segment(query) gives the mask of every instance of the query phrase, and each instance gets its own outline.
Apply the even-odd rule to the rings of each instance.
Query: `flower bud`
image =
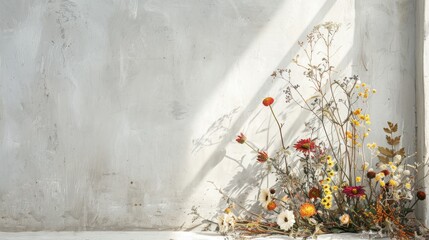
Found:
[[[265,97],[267,98],[263,99],[263,102],[262,102],[264,106],[270,106],[274,101],[275,100],[271,97]]]
[[[376,174],[374,171],[370,171],[367,173],[367,177],[370,179],[371,179],[375,178]]]
[[[273,201],[272,201],[268,203],[267,206],[267,210],[271,211],[275,209],[277,206],[275,202]]]
[[[390,171],[386,169],[385,169],[380,172],[384,173],[385,176],[388,176],[390,173]]]
[[[422,191],[418,191],[417,194],[416,193],[418,199],[421,200],[425,200],[426,196],[426,193]]]
[[[263,151],[259,151],[258,153],[257,160],[258,161],[262,163],[266,162],[268,159],[268,155],[267,153]]]

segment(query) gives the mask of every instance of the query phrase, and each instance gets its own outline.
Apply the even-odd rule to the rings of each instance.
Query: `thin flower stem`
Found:
[[[284,157],[285,166],[286,170],[286,174],[288,174],[289,173],[287,161],[286,157],[284,155],[284,150],[286,150],[284,142],[282,130],[282,126],[279,122],[270,104],[269,106],[270,110],[278,126],[279,131],[281,140],[282,148],[282,153]]]
[[[282,146],[283,149],[286,149],[284,143],[282,131],[282,126],[279,122],[275,114],[274,113],[273,108],[272,110],[271,104],[269,107],[274,118],[277,124],[279,129],[280,135]]]
[[[254,151],[257,152],[259,152],[259,150],[255,148],[248,143],[246,142],[248,141],[243,142]]]

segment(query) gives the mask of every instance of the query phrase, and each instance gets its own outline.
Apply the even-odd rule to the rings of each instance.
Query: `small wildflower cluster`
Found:
[[[417,172],[424,165],[411,162],[410,156],[406,156],[405,149],[400,147],[401,137],[398,133],[398,125],[390,122],[384,130],[388,147],[383,147],[374,142],[366,142],[370,132],[371,118],[364,108],[371,95],[377,92],[367,84],[360,81],[358,76],[347,77],[342,80],[335,80],[330,59],[332,41],[339,28],[338,24],[330,22],[316,26],[307,37],[308,44],[298,43],[308,58],[303,64],[297,57],[292,61],[304,71],[304,77],[312,83],[316,92],[309,102],[299,91],[299,84],[293,83],[290,77],[291,70],[280,69],[273,73],[272,77],[286,80],[288,85],[285,91],[287,102],[291,99],[303,109],[313,114],[318,125],[310,133],[288,144],[284,140],[283,127],[275,113],[275,99],[269,96],[262,100],[263,107],[268,108],[279,130],[280,150],[274,151],[268,148],[259,148],[242,133],[235,138],[236,142],[248,146],[254,154],[254,161],[260,165],[268,184],[270,175],[274,174],[276,182],[268,188],[259,190],[257,213],[241,206],[247,214],[232,214],[232,207],[228,207],[218,218],[219,231],[223,233],[234,231],[244,232],[252,234],[283,234],[295,237],[307,237],[325,233],[376,231],[397,239],[410,239],[427,233],[413,219],[412,215],[417,204],[426,199],[426,194],[417,184],[415,177]],[[318,44],[324,44],[326,56],[320,59],[321,63],[315,64],[312,58]]]

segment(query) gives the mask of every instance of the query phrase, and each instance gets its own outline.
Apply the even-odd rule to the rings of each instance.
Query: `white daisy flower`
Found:
[[[293,212],[289,210],[284,210],[286,211],[282,211],[277,217],[277,221],[276,221],[280,228],[281,229],[285,231],[287,231],[293,226],[295,222],[295,218]]]
[[[266,189],[262,189],[259,195],[259,200],[262,206],[266,209],[267,205],[272,201],[270,190],[268,188]]]
[[[229,231],[233,231],[235,227],[235,225],[236,219],[234,214],[232,213],[224,213],[224,214],[218,217],[218,220],[219,232],[224,233],[228,232]]]

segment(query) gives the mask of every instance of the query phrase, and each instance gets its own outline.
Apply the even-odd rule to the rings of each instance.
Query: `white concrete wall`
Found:
[[[405,145],[412,153],[415,148],[415,2],[406,0],[384,1],[365,0],[317,1],[312,0],[190,1],[169,0],[161,1],[10,0],[0,2],[0,197],[0,230],[12,231],[27,230],[107,230],[176,228],[180,226],[192,226],[188,212],[196,205],[205,217],[214,216],[218,206],[224,206],[219,194],[208,181],[214,181],[232,194],[255,199],[251,191],[260,185],[255,176],[260,166],[255,163],[253,154],[234,142],[235,135],[242,131],[261,145],[266,144],[275,132],[266,128],[274,122],[259,102],[268,94],[279,99],[274,106],[286,123],[288,145],[299,136],[302,121],[308,117],[296,108],[289,108],[282,102],[281,83],[268,77],[277,67],[287,67],[298,51],[297,40],[303,40],[313,26],[328,20],[341,23],[343,31],[338,38],[337,67],[343,70],[340,75],[358,74],[378,90],[370,105],[375,131],[389,120],[399,122],[405,134]],[[385,138],[381,136],[371,138],[380,142]],[[269,153],[276,145],[270,144]],[[244,188],[246,182],[253,185]]]

